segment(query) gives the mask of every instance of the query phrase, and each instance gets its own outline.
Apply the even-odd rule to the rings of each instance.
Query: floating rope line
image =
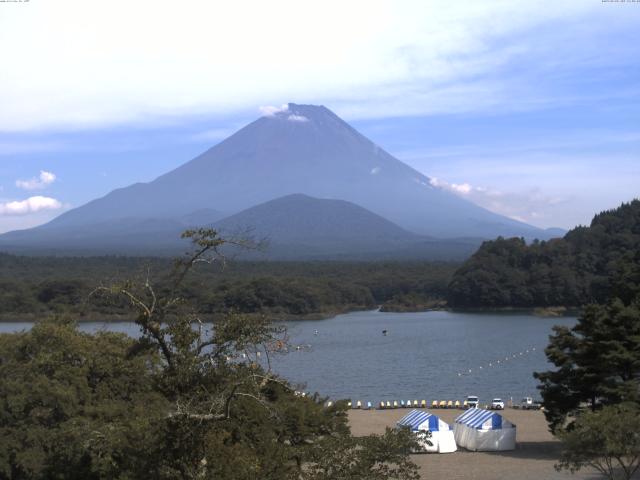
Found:
[[[531,347],[533,348],[523,350],[523,351],[513,353],[504,357],[504,359],[499,359],[494,361],[488,362],[488,364],[478,366],[476,370],[483,370],[487,368],[491,368],[503,365],[508,361],[512,359],[516,359],[536,352],[536,347]],[[459,371],[457,374],[458,377],[467,376],[473,373],[473,369],[470,368],[465,371]]]

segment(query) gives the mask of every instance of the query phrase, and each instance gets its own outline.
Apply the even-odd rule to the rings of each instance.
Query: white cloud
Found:
[[[571,228],[580,224],[588,224],[596,212],[615,207],[638,196],[638,185],[640,181],[640,163],[633,144],[640,139],[637,130],[618,131],[608,128],[570,129],[557,131],[546,126],[532,125],[522,132],[496,138],[484,143],[474,136],[461,132],[455,140],[464,142],[393,151],[396,156],[427,176],[459,185],[467,183],[476,189],[465,196],[487,208],[509,215],[514,211],[529,223],[541,227],[556,227]],[[494,198],[502,200],[494,204],[490,202]],[[508,205],[513,198],[514,206]]]
[[[466,182],[461,184],[451,183],[432,176],[429,181],[431,186],[449,191],[469,200],[489,210],[509,217],[522,222],[540,225],[554,216],[548,211],[558,205],[565,203],[567,198],[545,194],[538,188],[530,188],[521,192],[507,192],[491,188],[479,186],[474,186]]]
[[[466,183],[459,184],[453,183],[449,183],[443,180],[436,177],[430,177],[429,182],[432,186],[444,189],[462,195],[462,196],[470,194],[475,189],[470,184]],[[481,191],[485,191],[487,190],[481,187],[476,187],[475,190],[479,192]]]
[[[56,175],[54,173],[42,170],[41,169],[39,176],[26,180],[17,180],[15,183],[17,187],[26,190],[35,190],[42,189],[53,183],[56,179]]]
[[[377,166],[370,171],[371,176],[372,175],[375,175],[379,173],[381,171],[381,167]]]
[[[545,73],[591,62],[614,62],[625,55],[621,46],[598,41],[593,31],[618,32],[637,21],[640,9],[620,9],[594,2],[557,0],[550,9],[529,0],[485,0],[481,2],[451,2],[447,0],[409,0],[401,2],[378,0],[330,0],[311,4],[294,0],[271,2],[241,0],[223,4],[201,0],[158,2],[154,0],[91,2],[80,0],[59,0],[55,2],[31,2],[28,8],[5,9],[0,17],[0,57],[4,69],[0,81],[0,130],[27,130],[36,128],[89,126],[142,121],[172,115],[245,111],[267,98],[329,103],[341,114],[356,117],[464,111],[499,107],[534,108],[542,101],[530,78],[545,78]],[[509,64],[526,78],[502,74]]]
[[[464,195],[471,193],[472,189],[471,185],[467,183],[459,184],[454,184],[456,183],[452,184],[452,188],[461,194]]]
[[[474,187],[467,183],[458,184],[454,183],[449,183],[434,177],[430,178],[430,184],[433,186],[442,188],[451,191],[460,195],[464,196],[468,195],[474,191]],[[482,187],[476,187],[475,191],[479,192],[486,191]]]
[[[273,106],[267,105],[269,106],[261,106],[260,105],[259,110],[262,114],[264,116],[270,117],[275,116],[280,113],[286,113],[288,110],[288,106],[287,104],[283,104],[283,105],[279,107]]]
[[[306,117],[301,115],[293,114],[292,114],[287,117],[288,122],[289,121],[296,122],[300,122],[302,123],[307,122],[310,120]]]
[[[300,122],[302,123],[310,121],[307,117],[294,113],[289,114],[290,110],[288,104],[284,104],[279,107],[269,105],[267,106],[260,106],[259,110],[263,116],[268,117],[272,117],[285,118],[289,121],[294,122]]]
[[[21,201],[12,201],[0,203],[0,215],[26,215],[44,210],[55,210],[63,208],[63,204],[59,201],[53,198],[41,196],[33,196]]]

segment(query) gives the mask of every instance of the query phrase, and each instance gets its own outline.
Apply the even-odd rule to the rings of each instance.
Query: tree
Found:
[[[569,231],[564,237],[542,242],[533,241],[529,245],[522,239],[514,238],[508,239],[500,238],[485,242],[455,273],[449,285],[447,299],[450,305],[458,307],[531,307],[560,306],[575,307],[593,302],[604,302],[615,296],[625,301],[640,291],[640,200],[636,199],[613,210],[602,212],[594,217],[589,227],[580,226]]]
[[[416,480],[420,478],[412,462],[408,460],[407,449],[411,445],[415,448],[413,433],[407,430],[397,432],[387,429],[383,436],[372,436],[357,438],[346,436],[339,439],[327,439],[328,445],[321,443],[313,450],[313,459],[301,478],[312,480],[350,480],[354,479],[381,480],[392,478],[401,478],[409,480]]]
[[[568,469],[573,473],[586,466],[594,468],[610,479],[622,478],[626,480],[631,479],[640,466],[640,410],[637,404],[629,403],[611,406],[607,406],[596,412],[587,411],[579,415],[573,424],[572,428],[564,432],[560,436],[563,442],[563,448],[560,461],[556,466],[557,470]]]
[[[128,283],[98,288],[94,294],[125,297],[135,312],[141,335],[137,340],[114,334],[90,335],[78,332],[72,324],[37,325],[31,332],[0,336],[0,479],[95,479],[118,478],[271,480],[290,479],[318,480],[331,478],[416,480],[418,468],[407,458],[415,440],[404,432],[388,431],[385,435],[355,438],[349,432],[344,401],[327,408],[319,395],[301,396],[271,370],[271,358],[290,349],[286,331],[273,325],[263,317],[229,314],[208,326],[181,293],[181,284],[196,266],[226,262],[222,250],[231,243],[219,237],[214,230],[202,229],[184,232],[194,245],[194,251],[176,262],[169,276],[154,284],[150,275],[141,283]]]
[[[640,361],[640,295],[627,305],[617,298],[604,305],[590,305],[586,307],[578,322],[573,328],[555,327],[549,345],[545,351],[549,360],[556,366],[557,370],[535,373],[535,377],[541,382],[540,388],[544,402],[546,417],[553,432],[564,430],[567,421],[585,405],[596,411],[600,406],[629,402],[639,402]]]
[[[0,479],[56,479],[144,478],[148,467],[146,446],[158,441],[156,426],[164,421],[164,412],[169,407],[166,399],[154,388],[153,375],[160,366],[158,354],[151,350],[133,349],[134,341],[122,334],[100,332],[94,335],[79,332],[74,323],[63,319],[39,322],[28,332],[0,335],[0,458]]]

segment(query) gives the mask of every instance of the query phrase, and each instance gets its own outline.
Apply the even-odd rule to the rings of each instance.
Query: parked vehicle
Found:
[[[498,410],[502,410],[505,408],[505,404],[503,400],[499,398],[495,398],[492,400],[491,409]]]
[[[543,406],[538,402],[534,402],[534,400],[530,397],[527,397],[523,398],[520,404],[520,408],[526,410],[537,410],[541,408]]]
[[[478,408],[479,404],[479,398],[476,396],[468,396],[466,400],[467,408]]]

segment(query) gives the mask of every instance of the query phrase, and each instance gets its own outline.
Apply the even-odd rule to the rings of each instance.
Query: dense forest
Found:
[[[535,241],[528,245],[523,239],[513,238],[485,242],[480,248],[455,274],[448,290],[448,305],[455,307],[519,307],[578,306],[594,302],[602,302],[613,295],[623,299],[632,298],[640,284],[640,200],[635,200],[616,209],[602,212],[594,217],[589,227],[577,227],[566,234],[564,238],[547,241]]]
[[[382,304],[385,310],[402,310],[421,309],[442,304],[446,295],[447,285],[459,264],[418,262],[264,262],[229,261],[224,265],[199,264],[182,287],[182,296],[190,301],[202,315],[213,316],[227,312],[266,314],[275,319],[304,316],[308,317],[329,315],[350,310],[370,309]],[[127,317],[128,302],[91,293],[98,287],[140,280],[148,277],[162,284],[162,276],[171,270],[171,261],[162,258],[104,257],[29,257],[0,254],[0,319],[8,320],[40,318],[44,315],[66,313],[77,319],[111,319]]]
[[[55,317],[38,322],[31,330],[0,335],[0,480],[101,480],[106,479],[215,480],[419,480],[418,470],[407,454],[418,446],[409,431],[387,429],[383,435],[352,436],[348,423],[346,402],[340,400],[330,406],[320,395],[301,395],[284,379],[278,376],[263,359],[286,353],[290,347],[285,330],[259,315],[222,314],[215,328],[192,328],[197,306],[181,296],[181,286],[198,264],[220,260],[216,246],[224,243],[212,229],[192,232],[194,252],[180,262],[159,283],[147,277],[116,288],[106,295],[130,299],[128,316],[140,326],[141,334],[137,339],[113,332],[82,333],[70,319]]]

